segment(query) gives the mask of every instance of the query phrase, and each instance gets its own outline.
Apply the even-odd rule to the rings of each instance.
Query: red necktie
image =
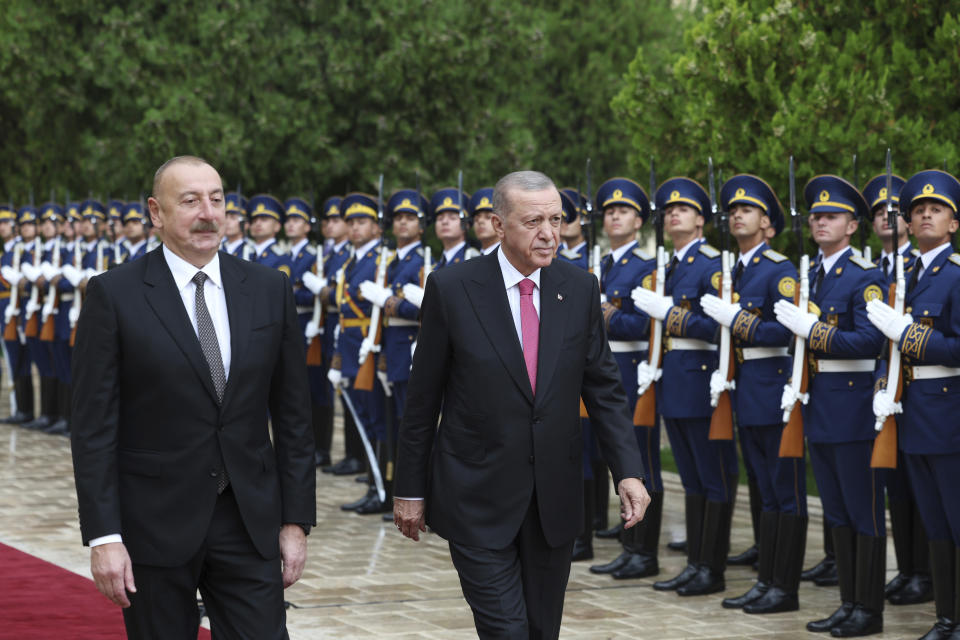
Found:
[[[522,344],[527,371],[532,391],[536,393],[537,364],[539,333],[539,320],[532,298],[535,285],[531,279],[524,279],[519,282]]]

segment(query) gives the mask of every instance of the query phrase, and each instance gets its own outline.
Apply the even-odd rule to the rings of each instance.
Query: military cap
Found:
[[[673,177],[663,182],[658,188],[654,196],[657,209],[661,211],[667,207],[676,204],[683,204],[694,208],[704,218],[705,222],[709,222],[712,216],[709,196],[700,184],[691,178],[683,177]]]
[[[587,212],[583,209],[588,199],[588,196],[571,187],[560,189],[561,196],[566,195],[575,205],[577,215],[583,215]],[[565,213],[565,221],[568,223],[573,222],[574,218],[569,218]]]
[[[340,206],[342,199],[340,196],[331,196],[324,201],[321,216],[322,218],[339,217],[341,216]]]
[[[954,212],[954,217],[960,219],[957,203],[960,202],[960,182],[951,174],[938,170],[926,170],[918,173],[909,178],[900,190],[900,209],[906,221],[910,222],[910,210],[914,204],[925,199],[936,200],[949,206]]]
[[[375,197],[368,194],[356,192],[345,195],[340,204],[341,215],[346,220],[361,217],[369,217],[378,223],[377,201]]]
[[[132,201],[125,204],[122,213],[122,222],[125,224],[132,221],[138,221],[145,224],[147,216],[142,205],[139,201]]]
[[[228,214],[238,214],[246,217],[247,202],[246,199],[240,194],[236,192],[228,192],[225,197],[225,212]]]
[[[82,217],[80,212],[81,206],[79,202],[68,202],[66,206],[66,210],[65,215],[67,220],[74,222],[82,220]]]
[[[863,189],[862,194],[868,205],[872,216],[874,210],[881,205],[885,207],[887,201],[886,178],[886,174],[880,174],[870,180]],[[900,193],[905,182],[903,178],[897,175],[891,175],[891,181],[892,193],[890,198],[895,209],[899,209]]]
[[[250,198],[247,204],[247,216],[252,221],[255,217],[264,216],[270,217],[282,223],[284,222],[284,208],[281,202],[273,196],[268,194],[261,194]]]
[[[418,194],[415,189],[399,189],[390,196],[386,205],[384,215],[387,222],[391,222],[396,214],[401,213],[408,213],[416,215],[418,219],[425,223],[429,206],[428,202],[423,194]]]
[[[82,202],[80,206],[80,214],[85,219],[93,219],[101,221],[106,220],[106,212],[103,204],[96,200],[92,199],[89,199]]]
[[[560,191],[561,202],[563,213],[563,221],[568,224],[574,223],[578,218],[580,211],[578,204],[580,203],[574,201],[575,195],[571,196],[568,190],[565,189]]]
[[[284,203],[284,207],[286,218],[297,217],[304,219],[310,224],[314,224],[316,220],[314,216],[312,207],[307,200],[299,197],[293,197],[287,199]]]
[[[844,212],[852,214],[857,220],[869,216],[869,209],[863,195],[851,184],[842,178],[834,175],[818,175],[811,179],[804,188],[804,196],[808,209],[811,214],[823,212]]]
[[[121,200],[112,199],[108,201],[107,208],[107,213],[110,220],[121,220],[124,207],[125,207],[125,202]]]
[[[39,218],[41,221],[50,220],[57,222],[64,218],[64,210],[59,204],[52,202],[48,202],[40,206]]]
[[[769,218],[777,235],[784,229],[785,221],[782,206],[770,185],[762,179],[756,176],[748,174],[740,174],[732,177],[723,184],[720,191],[720,205],[729,210],[736,204],[746,204],[760,208]]]
[[[470,193],[463,192],[462,211],[458,201],[459,193],[457,188],[453,187],[438,189],[431,197],[430,202],[430,208],[431,220],[435,220],[439,214],[447,212],[452,212],[456,213],[462,217],[467,217],[466,209],[470,200]]]
[[[38,217],[36,208],[30,205],[26,205],[19,208],[17,213],[18,219],[18,223],[21,224],[29,223],[36,224]]]
[[[649,217],[650,211],[649,200],[642,187],[632,180],[618,177],[606,181],[598,188],[596,196],[596,206],[601,211],[610,206],[623,205],[634,208],[644,221]]]
[[[480,212],[486,211],[493,212],[493,207],[492,199],[493,197],[493,187],[483,187],[475,191],[470,198],[468,206],[468,212],[471,217]]]
[[[0,221],[6,220],[10,220],[16,222],[17,218],[16,212],[11,204],[0,204]]]

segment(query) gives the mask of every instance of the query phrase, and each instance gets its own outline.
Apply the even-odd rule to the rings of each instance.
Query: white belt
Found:
[[[780,357],[789,357],[789,351],[787,347],[745,347],[741,349],[742,357],[743,361]]]
[[[386,323],[388,327],[418,327],[420,322],[404,318],[396,317],[387,317]]]
[[[715,351],[719,348],[716,344],[710,343],[703,340],[686,338],[669,337],[668,350],[683,350],[706,351]]]
[[[298,305],[296,308],[297,313],[300,314],[312,313],[313,309],[313,306]]]
[[[611,351],[615,353],[632,352],[637,352],[647,350],[650,344],[646,341],[633,341],[611,340],[610,339],[609,344]]]
[[[329,313],[335,314],[339,314],[339,307],[332,305],[328,305],[326,308],[326,312]]]
[[[62,293],[59,298],[61,302],[68,302],[73,300],[75,294],[73,293]]]
[[[876,366],[877,361],[874,359],[842,359],[834,360],[818,359],[816,362],[816,370],[820,373],[852,373],[873,372]]]
[[[912,379],[915,380],[943,378],[960,376],[960,368],[933,365],[912,366]]]

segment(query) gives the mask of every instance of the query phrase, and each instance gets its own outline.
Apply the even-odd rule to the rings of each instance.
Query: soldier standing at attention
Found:
[[[245,234],[245,230],[247,223],[247,200],[240,194],[232,191],[225,196],[226,206],[224,224],[224,238],[220,249],[230,254],[248,261],[253,259],[254,249],[252,244]]]
[[[484,187],[477,190],[472,196],[469,203],[469,211],[475,236],[480,244],[480,254],[486,255],[496,250],[500,243],[493,226],[492,218],[493,216],[492,203],[493,187]]]
[[[806,341],[813,364],[803,419],[810,460],[820,494],[825,518],[831,524],[840,588],[841,606],[827,618],[807,623],[809,631],[829,631],[833,637],[852,637],[882,632],[886,549],[883,483],[884,473],[870,466],[875,431],[871,402],[876,361],[883,345],[883,336],[867,321],[866,302],[882,297],[883,279],[879,269],[853,252],[849,241],[869,211],[861,193],[845,180],[830,174],[811,178],[804,190],[813,237],[821,253],[810,274],[810,302],[819,313],[802,310],[787,300],[779,300],[774,307],[778,321]]]
[[[284,207],[273,195],[256,195],[248,201],[248,215],[250,219],[250,234],[254,244],[254,261],[264,265],[281,271],[289,277],[291,273],[291,266],[289,255],[280,249],[276,237],[284,222]]]
[[[462,203],[458,204],[459,193],[457,188],[442,188],[433,194],[430,204],[435,226],[435,232],[442,245],[442,255],[435,265],[436,270],[451,264],[456,264],[480,255],[478,251],[466,243],[466,234],[469,224],[466,212],[470,196],[467,192],[462,193]]]

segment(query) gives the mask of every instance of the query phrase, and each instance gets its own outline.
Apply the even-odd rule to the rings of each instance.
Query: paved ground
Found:
[[[350,477],[338,478],[318,473],[318,524],[309,538],[309,559],[303,579],[285,594],[294,607],[289,610],[288,623],[293,640],[320,638],[421,638],[450,640],[475,637],[470,612],[463,599],[443,540],[429,534],[417,544],[402,538],[391,523],[382,523],[379,517],[340,512],[338,504],[357,498],[364,489]],[[569,583],[561,637],[565,639],[648,638],[819,638],[803,629],[806,621],[828,615],[839,603],[836,589],[802,584],[800,611],[769,616],[753,616],[720,608],[720,598],[745,592],[756,575],[747,568],[733,567],[727,570],[727,593],[683,599],[671,593],[655,593],[650,587],[653,579],[620,582],[588,573],[588,563],[575,563]],[[0,541],[89,577],[88,551],[81,546],[68,440],[0,424]],[[906,607],[888,607],[885,616],[886,632],[876,638],[917,638],[933,624],[933,603]],[[682,536],[682,496],[677,475],[668,474],[662,546],[673,536]],[[733,529],[733,550],[740,551],[749,545],[750,530],[746,492],[742,487]],[[812,499],[810,532],[806,558],[808,566],[822,557],[820,509]],[[685,557],[661,547],[661,576],[671,577],[683,567]],[[595,546],[598,560],[607,561],[619,552],[616,543],[597,540]],[[891,544],[888,551],[888,572],[892,578],[895,563]]]

